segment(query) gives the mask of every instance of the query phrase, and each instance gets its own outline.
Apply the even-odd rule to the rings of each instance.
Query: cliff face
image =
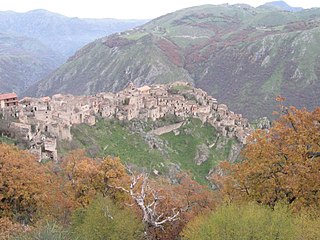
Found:
[[[288,103],[299,107],[305,106],[311,108],[320,104],[318,96],[320,89],[320,72],[319,65],[320,48],[318,43],[320,39],[320,9],[313,9],[296,12],[289,12],[274,8],[261,7],[255,8],[245,5],[206,5],[182,10],[158,18],[141,27],[97,40],[80,50],[63,65],[48,77],[28,90],[25,94],[34,96],[49,95],[59,92],[78,94],[91,94],[103,91],[120,91],[129,81],[139,86],[155,83],[165,83],[181,80],[190,82],[206,91],[228,105],[232,110],[243,113],[247,117],[251,119],[271,114],[276,103],[274,99],[278,94],[286,97]]]

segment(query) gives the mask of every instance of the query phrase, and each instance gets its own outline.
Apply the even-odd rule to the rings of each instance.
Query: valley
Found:
[[[0,240],[32,240],[36,239],[79,240],[123,239],[128,240],[316,240],[320,238],[320,5],[315,2],[301,2],[301,6],[292,6],[282,1],[269,2],[259,6],[257,1],[243,0],[246,4],[229,4],[212,5],[205,1],[179,1],[167,3],[135,1],[78,1],[76,5],[70,1],[29,1],[15,5],[16,0],[12,0],[1,5],[0,18]],[[146,16],[154,12],[167,13],[150,20],[101,18],[85,18],[85,16]],[[82,18],[70,17],[42,9],[42,5],[73,17],[77,11]]]

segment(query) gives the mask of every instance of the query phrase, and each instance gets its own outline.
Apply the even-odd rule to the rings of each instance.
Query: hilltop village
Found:
[[[224,136],[230,137],[234,137],[242,144],[246,144],[246,137],[252,132],[247,119],[243,118],[241,114],[236,114],[228,109],[226,105],[222,104],[218,104],[217,100],[210,96],[204,91],[200,89],[192,87],[189,83],[181,82],[174,82],[176,83],[165,85],[156,85],[136,87],[131,83],[124,89],[117,93],[101,93],[91,96],[79,96],[56,94],[51,97],[34,98],[26,97],[19,101],[19,105],[1,109],[5,113],[9,113],[17,119],[9,124],[8,129],[26,140],[30,142],[30,151],[38,155],[39,160],[49,158],[57,161],[57,139],[72,140],[71,125],[84,123],[90,125],[95,125],[97,117],[108,119],[115,118],[124,121],[129,121],[132,119],[146,120],[151,119],[154,121],[168,115],[174,115],[183,119],[191,117],[200,119],[203,123],[207,122],[217,129],[218,132]]]

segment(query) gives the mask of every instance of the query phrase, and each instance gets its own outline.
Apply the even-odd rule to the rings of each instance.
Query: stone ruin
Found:
[[[78,96],[57,94],[50,97],[35,98],[27,97],[20,100],[19,104],[14,110],[19,123],[12,123],[12,127],[13,131],[21,133],[26,139],[30,141],[30,150],[39,156],[39,160],[44,159],[50,159],[57,160],[56,140],[59,139],[68,141],[72,140],[71,129],[72,125],[84,123],[90,125],[95,125],[97,117],[108,119],[115,118],[124,121],[129,121],[132,119],[139,119],[145,121],[149,119],[156,120],[164,117],[168,115],[174,115],[183,119],[191,117],[200,119],[204,123],[206,122],[212,125],[222,135],[228,137],[234,137],[242,144],[246,144],[246,138],[251,132],[247,119],[243,118],[241,114],[236,114],[228,109],[226,105],[217,103],[217,100],[210,96],[204,91],[200,89],[192,87],[189,83],[181,82],[170,84],[156,85],[136,87],[130,82],[127,87],[118,93],[108,93],[104,92],[91,96]]]

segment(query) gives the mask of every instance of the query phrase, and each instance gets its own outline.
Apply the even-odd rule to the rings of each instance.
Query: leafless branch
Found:
[[[320,152],[307,152],[307,157],[310,158],[314,159],[315,158],[320,157]]]
[[[131,170],[128,171],[131,175],[130,194],[132,198],[142,211],[143,213],[143,221],[150,226],[163,229],[163,225],[167,222],[172,222],[178,220],[178,215],[179,217],[180,211],[176,212],[175,209],[172,209],[172,215],[164,217],[164,213],[157,213],[158,202],[162,199],[158,191],[151,189],[148,183],[148,175],[144,173],[139,175],[137,177],[133,174]],[[139,181],[141,181],[140,192],[138,189],[134,189]]]
[[[152,226],[158,228],[164,229],[163,225],[168,222],[172,222],[179,219],[180,211],[176,211],[176,209],[172,209],[172,214],[169,216],[165,216],[164,212],[159,214],[157,210],[159,202],[163,197],[159,196],[159,192],[151,188],[148,182],[148,174],[144,173],[137,175],[134,174],[130,167],[127,166],[127,170],[131,177],[131,181],[128,189],[121,187],[117,186],[109,185],[107,187],[116,189],[120,190],[129,194],[134,202],[141,210],[143,214],[143,222],[147,224],[148,226]]]

